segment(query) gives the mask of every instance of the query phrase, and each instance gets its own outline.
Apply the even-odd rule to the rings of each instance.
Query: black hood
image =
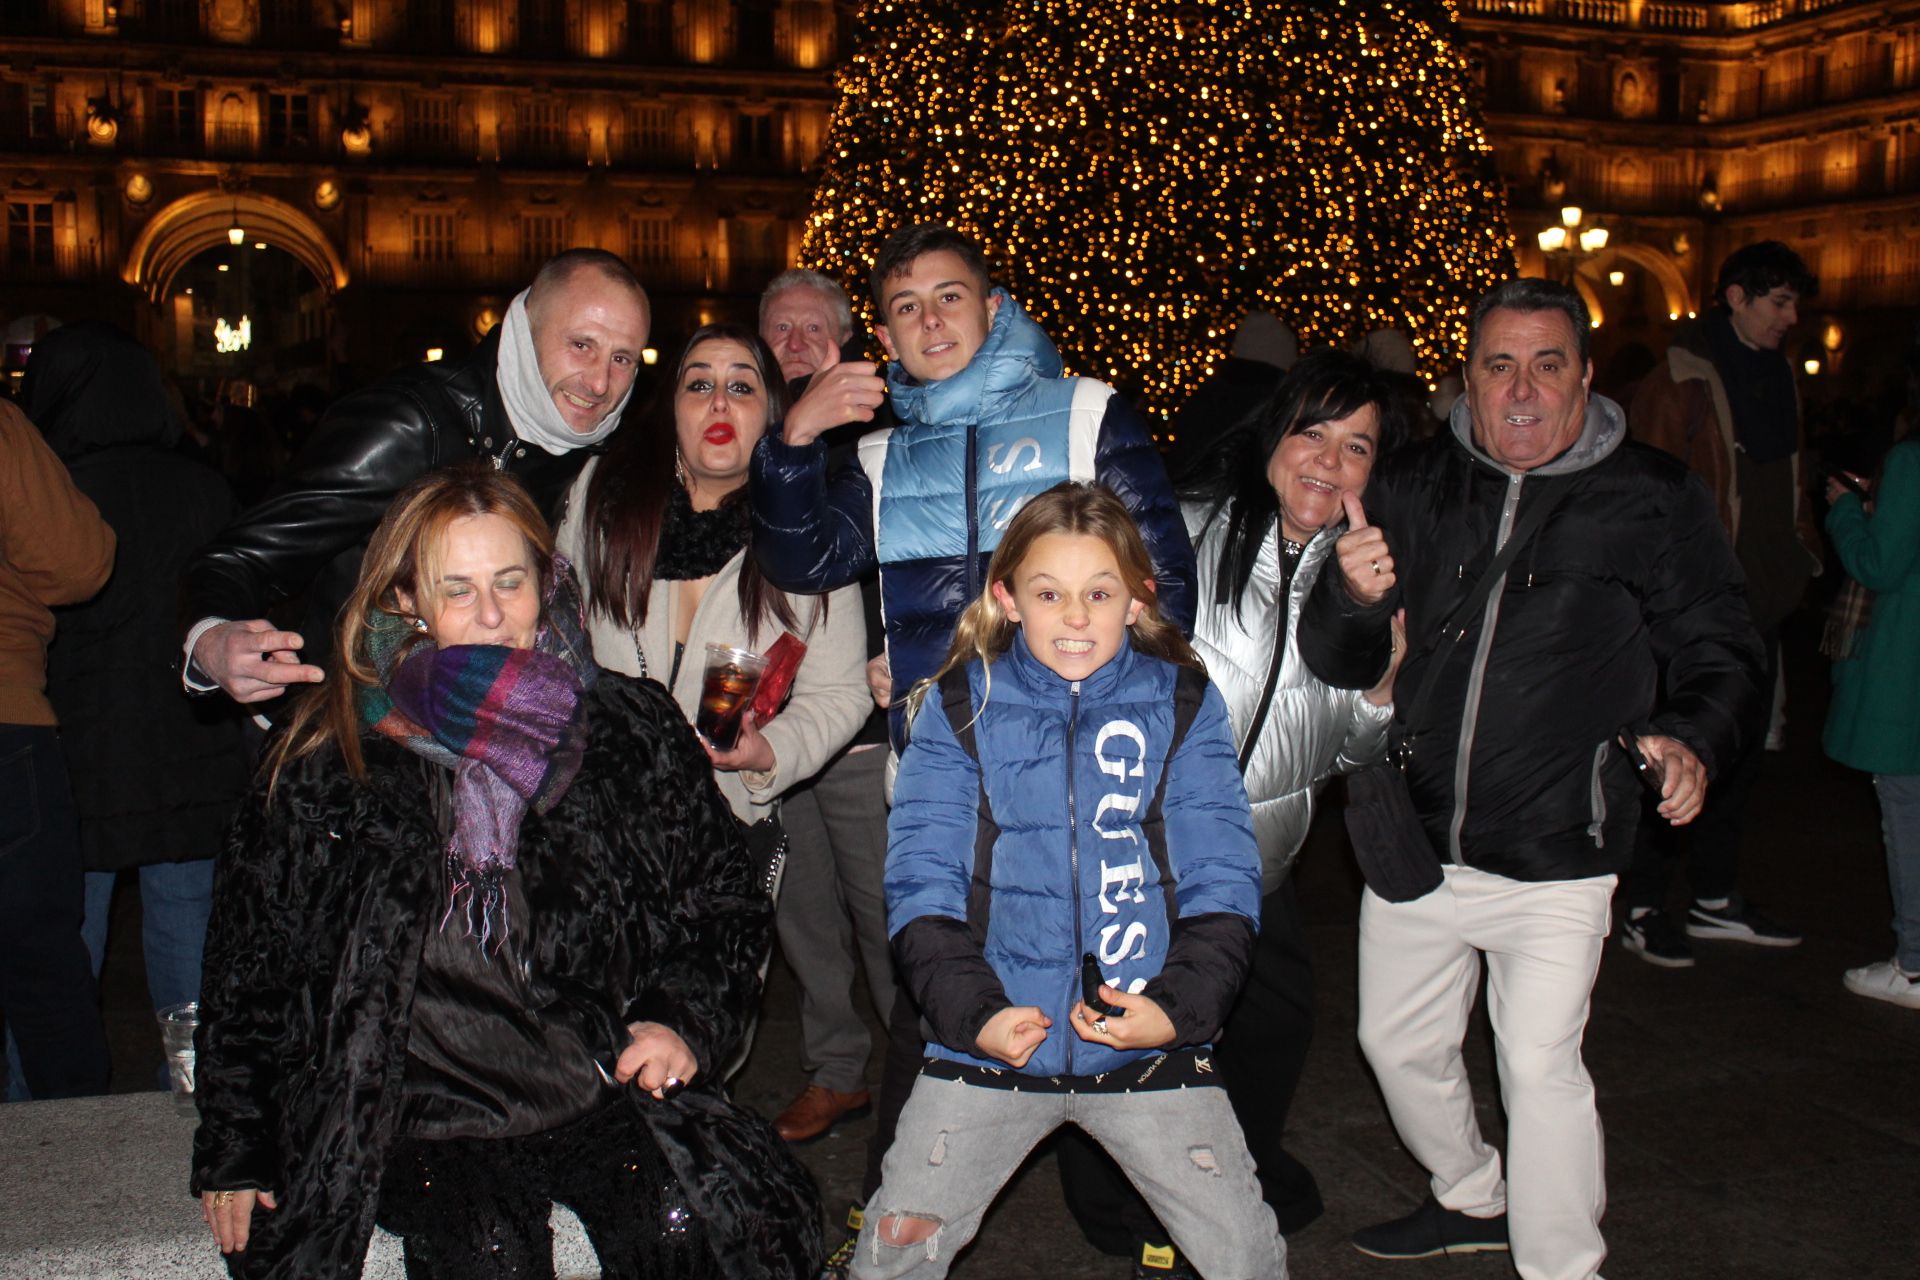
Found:
[[[171,448],[182,432],[155,359],[126,332],[104,322],[81,322],[54,329],[33,345],[22,387],[22,406],[59,458],[69,462],[87,454],[118,446],[141,445]]]

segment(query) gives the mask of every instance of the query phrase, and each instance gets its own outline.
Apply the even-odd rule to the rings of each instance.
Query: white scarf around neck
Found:
[[[632,393],[632,384],[592,430],[582,433],[570,427],[560,412],[541,373],[533,341],[526,303],[528,291],[524,290],[512,300],[501,326],[496,379],[512,430],[518,438],[556,456],[601,442],[615,430]]]

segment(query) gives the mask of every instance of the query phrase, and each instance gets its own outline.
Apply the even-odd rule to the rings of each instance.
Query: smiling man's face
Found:
[[[1556,459],[1578,440],[1584,426],[1591,364],[1581,361],[1573,320],[1559,308],[1525,311],[1501,307],[1490,312],[1483,321],[1467,371],[1467,391],[1475,443],[1496,463],[1514,472],[1528,471]]]
[[[645,296],[591,268],[582,268],[538,298],[529,300],[528,316],[540,376],[564,422],[575,433],[590,434],[632,387],[651,322]]]

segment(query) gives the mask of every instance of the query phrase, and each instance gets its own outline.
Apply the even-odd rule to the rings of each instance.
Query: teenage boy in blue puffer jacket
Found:
[[[942,675],[920,688],[890,825],[886,888],[896,963],[935,1037],[888,1154],[852,1262],[857,1280],[943,1276],[1006,1180],[1040,1139],[1065,1122],[1080,1125],[1114,1156],[1203,1277],[1284,1278],[1285,1244],[1261,1195],[1245,1140],[1212,1069],[1210,1047],[1247,971],[1259,912],[1260,865],[1226,711],[1179,632],[1158,614],[1147,551],[1122,502],[1097,486],[1063,484],[1025,504],[989,566],[989,589],[962,614]]]
[[[1197,604],[1194,557],[1175,495],[1145,422],[1128,401],[1094,378],[1067,378],[1054,344],[1006,291],[990,284],[985,257],[973,240],[943,225],[921,224],[896,231],[880,250],[869,282],[878,314],[875,333],[891,358],[885,380],[899,426],[862,436],[855,462],[828,476],[826,447],[802,424],[762,437],[752,459],[750,487],[755,554],[768,578],[786,591],[823,592],[879,570],[890,678],[877,687],[895,702],[940,663],[961,610],[982,592],[987,561],[1021,504],[1064,480],[1099,482],[1118,495],[1146,537],[1163,615],[1190,633]],[[879,380],[857,361],[823,370],[807,391],[839,405],[824,420],[871,419]],[[898,706],[892,721],[895,747],[904,743]]]

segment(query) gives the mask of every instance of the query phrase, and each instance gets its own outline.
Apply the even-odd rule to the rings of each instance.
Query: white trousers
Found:
[[[1446,1208],[1485,1218],[1507,1212],[1513,1265],[1524,1280],[1592,1280],[1607,1252],[1598,1226],[1605,1207],[1603,1140],[1593,1085],[1580,1054],[1591,994],[1610,923],[1610,899],[1617,877],[1539,883],[1518,881],[1472,868],[1447,866],[1443,885],[1417,901],[1394,904],[1366,891],[1362,903],[1359,958],[1359,1039],[1403,1143],[1431,1174],[1433,1195]],[[1461,1048],[1478,987],[1481,953],[1488,969],[1488,1005],[1508,1126],[1510,1183],[1503,1179],[1500,1156],[1480,1136]]]

